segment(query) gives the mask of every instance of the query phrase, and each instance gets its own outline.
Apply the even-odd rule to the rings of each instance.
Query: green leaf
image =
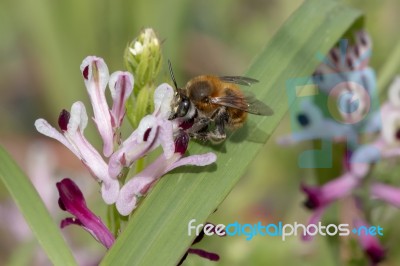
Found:
[[[75,260],[70,250],[66,244],[61,234],[59,229],[52,219],[49,213],[31,182],[12,159],[8,153],[0,146],[0,179],[4,184],[14,200],[16,204],[24,216],[31,229],[51,261],[55,265],[76,265]]]
[[[309,76],[319,63],[316,58],[317,53],[325,54],[362,14],[358,11],[331,0],[311,0],[304,3],[287,21],[253,63],[246,75],[261,80],[252,90],[258,98],[272,107],[276,113],[270,117],[261,117],[251,116],[245,127],[233,133],[223,146],[213,147],[218,156],[217,167],[183,168],[166,176],[158,183],[136,211],[129,222],[128,226],[102,261],[101,265],[176,265],[192,242],[195,235],[188,236],[188,223],[192,218],[197,220],[195,224],[204,223],[209,215],[217,208],[245,172],[247,167],[272,133],[288,110],[288,100],[285,85],[289,79]],[[191,143],[190,154],[204,153],[214,149],[209,146]]]

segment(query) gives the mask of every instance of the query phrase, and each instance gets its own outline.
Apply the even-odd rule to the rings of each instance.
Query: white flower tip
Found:
[[[119,184],[118,180],[109,180],[107,181],[102,183],[101,191],[103,200],[106,204],[110,205],[116,202],[118,198],[119,194]]]
[[[41,119],[37,119],[34,124],[37,131],[42,134],[49,137],[54,138],[62,142],[63,143],[61,139],[63,138],[62,134],[56,129],[49,124],[45,119],[39,118]]]
[[[47,135],[46,133],[52,128],[49,124],[45,119],[40,118],[35,121],[34,125],[37,131],[42,134]]]
[[[211,152],[207,154],[208,156],[208,164],[210,164],[216,162],[217,158],[216,154],[215,154]]]
[[[159,86],[156,89],[154,93],[154,100],[155,112],[158,112],[163,118],[167,119],[169,116],[171,112],[171,107],[174,96],[174,90],[169,84],[165,83],[164,83]]]
[[[204,166],[209,165],[217,161],[217,157],[214,153],[210,152],[208,153],[198,155],[194,155],[186,157],[187,161],[187,164],[190,164],[198,166]],[[180,159],[183,161],[185,160]]]
[[[86,85],[88,90],[89,91],[95,88],[95,86],[89,86],[89,83],[93,81],[93,79],[99,81],[101,89],[104,91],[106,87],[106,85],[109,79],[109,71],[107,66],[105,62],[102,58],[94,56],[87,56],[82,62],[80,69],[84,79]]]
[[[130,214],[136,207],[137,199],[135,195],[125,195],[121,190],[121,192],[116,203],[116,207],[118,211],[121,215],[126,216]]]
[[[125,98],[129,97],[133,90],[134,83],[134,79],[133,75],[129,72],[125,71],[126,72],[121,71],[117,71],[113,73],[112,73],[109,80],[109,86],[111,93],[113,99],[115,100],[118,95],[118,92],[124,92],[124,94]],[[124,81],[126,85],[124,88],[126,90],[121,90],[121,89],[118,91],[116,87],[117,85],[117,81],[124,79],[126,80]]]
[[[88,117],[86,111],[86,109],[83,103],[79,101],[77,101],[72,105],[71,109],[70,118],[68,124],[68,132],[71,133],[75,132],[79,129],[82,133],[85,128],[86,128],[88,121]]]

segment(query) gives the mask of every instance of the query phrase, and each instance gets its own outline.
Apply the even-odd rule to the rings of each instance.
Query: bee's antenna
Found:
[[[176,80],[174,76],[174,75],[171,62],[168,58],[168,64],[171,78],[173,82],[176,89],[178,90],[178,88]]]

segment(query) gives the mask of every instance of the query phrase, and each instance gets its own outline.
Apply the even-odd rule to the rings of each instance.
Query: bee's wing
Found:
[[[240,85],[249,86],[252,84],[259,82],[258,80],[251,78],[240,76],[220,76],[222,77],[218,77],[221,81],[225,82],[232,83]]]
[[[269,116],[273,114],[273,110],[268,106],[262,102],[256,99],[253,94],[246,92],[243,97],[239,97],[236,95],[228,95],[221,97],[214,97],[210,99],[211,103],[217,104],[223,106],[229,107],[241,110],[249,113],[258,115]]]

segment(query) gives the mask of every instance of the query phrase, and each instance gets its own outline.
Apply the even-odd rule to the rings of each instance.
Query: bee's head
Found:
[[[171,110],[171,114],[169,118],[169,120],[171,120],[177,118],[186,116],[190,108],[191,104],[190,100],[186,95],[182,93],[180,89],[176,89],[178,90],[175,93],[175,97],[172,103]]]
[[[171,120],[180,117],[184,117],[188,112],[190,108],[191,103],[188,97],[183,93],[182,89],[179,89],[176,82],[172,68],[172,64],[171,64],[170,60],[168,60],[168,64],[171,77],[175,87],[175,96],[173,101],[172,102],[171,111],[171,115],[169,116],[169,120]]]

